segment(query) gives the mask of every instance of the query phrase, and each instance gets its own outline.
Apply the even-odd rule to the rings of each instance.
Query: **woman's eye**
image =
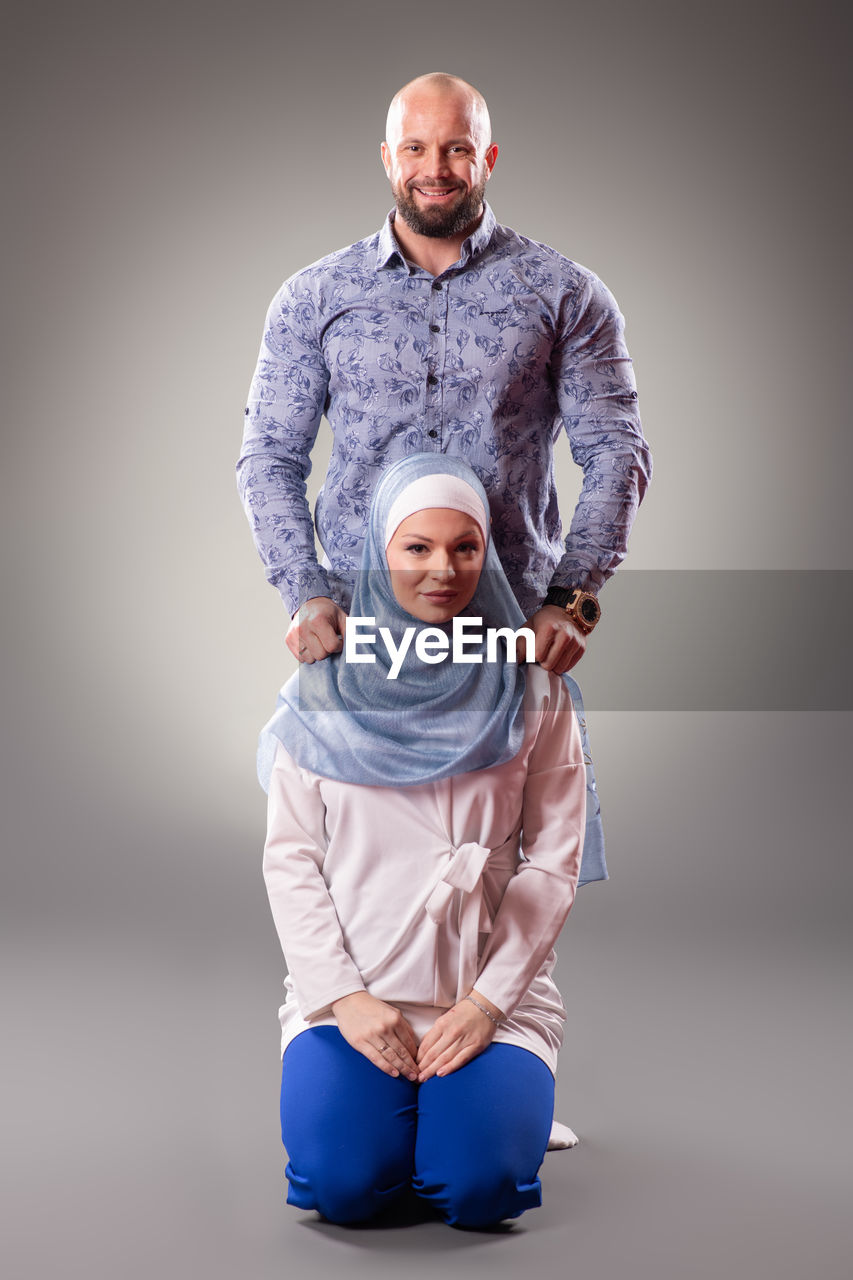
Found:
[[[473,554],[478,552],[479,548],[476,544],[470,543],[463,543],[456,549],[460,552],[467,554]]]
[[[406,547],[405,550],[415,554],[419,554],[426,550],[425,544],[413,544]]]

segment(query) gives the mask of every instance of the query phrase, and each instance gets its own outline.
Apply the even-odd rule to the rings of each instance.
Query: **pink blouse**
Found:
[[[280,745],[270,783],[264,874],[273,915],[288,967],[285,1002],[281,1009],[282,1053],[292,1038],[309,1027],[336,1024],[329,1005],[342,996],[364,989],[401,1009],[420,1039],[439,1015],[474,987],[508,1016],[493,1039],[531,1050],[555,1072],[566,1010],[551,976],[554,944],[572,905],[579,873],[585,818],[586,779],[578,726],[566,684],[537,665],[528,668],[524,702],[525,734],[519,755],[504,764],[419,786],[369,787],[329,780],[299,767]]]

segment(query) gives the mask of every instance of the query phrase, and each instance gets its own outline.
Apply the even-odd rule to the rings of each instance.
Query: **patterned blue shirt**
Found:
[[[461,456],[476,470],[489,496],[496,549],[525,616],[538,608],[549,586],[580,586],[595,593],[625,556],[628,533],[651,472],[650,455],[641,431],[632,366],[623,339],[623,320],[611,294],[594,274],[550,249],[497,224],[488,205],[479,226],[463,244],[459,260],[437,277],[405,260],[394,236],[392,213],[379,233],[319,260],[287,281],[271,303],[248,403],[237,481],[270,582],[278,588],[291,615],[306,598],[326,594],[348,608],[353,576],[359,567],[372,489],[381,470],[407,453],[435,451]],[[563,427],[584,482],[564,548],[553,473],[553,449]],[[334,433],[331,460],[314,515],[324,560],[318,565],[305,485],[312,447],[324,412]]]

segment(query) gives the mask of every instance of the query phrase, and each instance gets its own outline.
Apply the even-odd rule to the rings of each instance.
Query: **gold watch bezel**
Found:
[[[601,616],[601,608],[597,599],[593,594],[575,588],[572,596],[565,606],[566,613],[585,634],[589,634],[597,624]],[[594,606],[595,616],[591,622],[582,615],[581,610],[588,601]]]

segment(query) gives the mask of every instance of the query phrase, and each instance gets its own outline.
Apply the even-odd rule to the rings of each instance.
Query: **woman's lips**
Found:
[[[432,592],[426,592],[422,593],[423,598],[433,603],[445,604],[450,602],[455,599],[457,595],[457,591],[436,591]]]

